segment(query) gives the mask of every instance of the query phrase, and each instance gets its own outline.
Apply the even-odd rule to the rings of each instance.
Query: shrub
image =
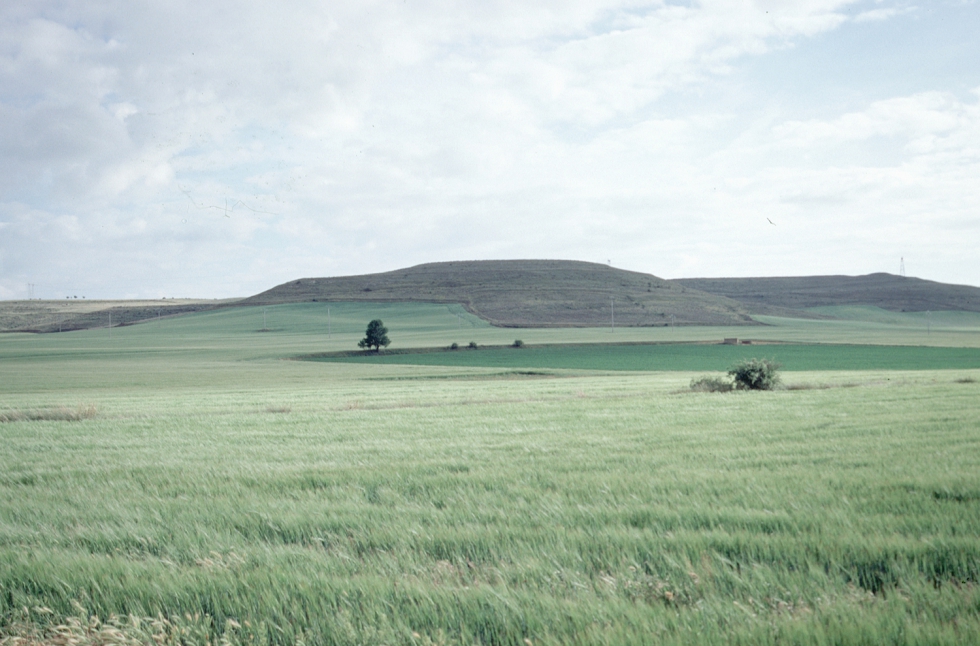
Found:
[[[515,340],[512,346],[513,347],[517,348],[521,348],[524,346],[524,342],[522,340],[518,339],[516,340]]]
[[[450,345],[449,349],[452,350],[457,350],[460,348],[459,347],[458,343],[454,342]]]
[[[468,348],[472,349],[476,349],[478,348],[478,344],[474,341],[470,341],[468,345]]]
[[[772,390],[779,382],[778,370],[781,366],[777,363],[768,359],[757,359],[756,358],[741,361],[730,368],[727,374],[734,378],[734,388],[741,390]]]
[[[734,384],[722,378],[705,376],[691,380],[690,387],[691,390],[697,392],[731,392],[734,388]]]

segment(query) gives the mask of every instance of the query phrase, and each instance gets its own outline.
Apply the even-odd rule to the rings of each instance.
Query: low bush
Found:
[[[734,388],[734,384],[730,381],[717,377],[704,376],[691,381],[690,386],[690,390],[697,392],[731,392]]]
[[[468,345],[468,348],[471,349],[476,349],[478,348],[478,344],[474,341],[470,341]]]
[[[517,338],[512,345],[512,347],[518,348],[522,348],[524,346],[524,342],[522,340],[518,339]]]
[[[455,342],[454,342],[450,345],[449,349],[452,350],[458,350],[459,348],[459,344]]]
[[[768,359],[754,359],[743,360],[737,363],[730,368],[727,374],[734,378],[734,389],[745,390],[771,390],[777,386],[779,382],[778,370],[781,366],[777,363]]]

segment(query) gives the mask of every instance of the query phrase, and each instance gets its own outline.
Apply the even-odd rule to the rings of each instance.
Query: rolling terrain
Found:
[[[763,317],[857,320],[887,322],[904,313],[980,313],[980,288],[890,275],[751,278],[701,278],[666,280],[647,274],[622,270],[595,263],[553,260],[434,262],[385,273],[292,280],[245,299],[203,300],[205,299],[0,301],[0,332],[58,332],[134,324],[167,317],[220,309],[302,303],[433,303],[458,305],[494,327],[614,327],[743,326],[765,323]]]
[[[611,325],[611,300],[617,326],[722,325],[751,325],[755,324],[742,304],[723,297],[712,295],[647,274],[622,270],[595,263],[553,260],[516,260],[512,261],[472,261],[431,263],[385,273],[329,278],[307,278],[291,281],[241,301],[236,305],[268,305],[284,303],[318,301],[345,302],[414,302],[461,303],[472,313],[498,327],[590,327]]]
[[[884,322],[763,318],[768,327],[496,328],[453,303],[317,303],[214,309],[111,330],[0,336],[0,644],[298,645],[302,644],[638,644],[775,645],[959,644],[980,642],[980,443],[980,368],[943,359],[969,359],[980,346],[980,313],[934,316],[930,331],[918,314],[898,314]],[[383,318],[398,349],[477,341],[480,348],[429,356],[509,358],[501,365],[410,365],[295,361],[301,353],[352,350],[371,317]],[[702,370],[721,370],[737,353],[759,351],[786,361],[785,389],[768,392],[698,393],[687,386]],[[779,345],[722,346],[719,339],[746,332],[776,341],[819,341],[839,347]],[[613,341],[639,343],[658,358],[651,366]],[[525,339],[522,349],[484,346]],[[910,347],[857,347],[854,343],[898,344]]]
[[[754,314],[786,315],[786,310],[806,311],[815,308],[856,305],[872,306],[895,312],[957,311],[980,312],[980,288],[966,285],[953,285],[910,277],[905,277],[884,273],[876,273],[862,276],[834,276],[677,279],[669,282],[732,299],[744,304]]]
[[[187,299],[135,300],[26,300],[0,302],[0,332],[63,332],[96,328],[112,326],[123,326],[177,315],[211,310],[237,300]]]

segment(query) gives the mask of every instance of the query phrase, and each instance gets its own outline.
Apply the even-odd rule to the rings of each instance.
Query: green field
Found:
[[[587,363],[603,354],[588,346],[462,351],[431,356],[480,356],[540,352],[586,362],[531,371],[501,366],[375,365],[288,360],[296,355],[352,350],[370,318],[384,318],[395,348],[439,347],[451,344],[559,343],[709,341],[746,334],[721,328],[520,330],[492,328],[451,305],[332,305],[329,332],[323,304],[209,312],[124,328],[63,334],[0,336],[0,421],[0,468],[0,640],[17,636],[55,643],[52,630],[75,635],[75,643],[121,643],[121,635],[162,643],[393,644],[611,644],[634,643],[902,644],[978,642],[980,632],[980,369],[971,364],[924,367],[916,362],[976,356],[980,327],[956,322],[922,329],[913,316],[894,322],[769,320],[755,338],[820,345],[723,346],[651,345],[652,350],[745,351],[805,362],[783,376],[790,389],[757,393],[690,393],[686,385],[703,370],[657,367],[631,372]],[[819,369],[820,352],[849,357],[846,368]],[[915,364],[900,370],[872,363],[882,356]],[[904,348],[839,347],[876,341]],[[134,625],[129,616],[159,618]]]
[[[317,361],[350,362],[373,365],[395,364],[548,369],[656,371],[724,371],[739,360],[763,356],[777,361],[788,371],[980,369],[980,348],[951,348],[916,346],[838,345],[733,345],[676,343],[672,344],[616,344],[526,346],[519,348],[497,346],[473,350],[465,348],[424,352],[391,353],[335,354],[310,357]]]

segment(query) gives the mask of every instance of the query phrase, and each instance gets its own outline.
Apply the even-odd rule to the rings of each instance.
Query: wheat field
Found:
[[[320,363],[288,360],[299,353],[350,348],[371,311],[334,309],[329,336],[303,308],[286,314],[269,308],[263,333],[262,311],[212,313],[117,330],[0,338],[0,637],[4,643],[507,644],[870,644],[969,643],[980,639],[980,371],[975,369],[787,371],[787,389],[762,393],[691,393],[686,385],[699,373]],[[420,346],[458,336],[463,324],[452,309],[383,312],[395,343],[397,330]],[[472,322],[469,335],[516,335]],[[541,330],[520,330],[526,342],[546,338]],[[963,329],[945,333],[959,340],[971,338]],[[558,333],[588,340],[585,330]]]

